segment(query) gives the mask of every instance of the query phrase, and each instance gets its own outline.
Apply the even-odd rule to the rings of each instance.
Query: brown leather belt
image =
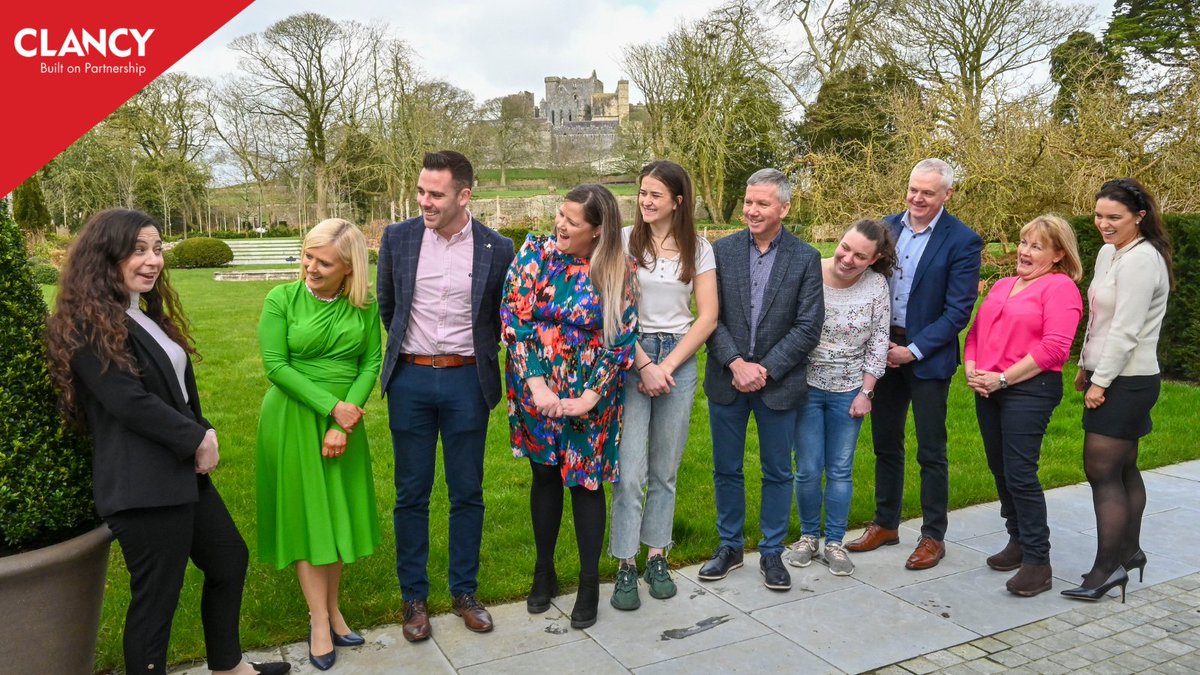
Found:
[[[893,326],[890,329],[890,340],[898,344],[907,344],[906,329]]]
[[[435,368],[455,368],[475,364],[477,359],[473,356],[464,356],[451,354],[439,355],[426,355],[400,354],[399,357],[402,361],[422,366],[427,366]]]

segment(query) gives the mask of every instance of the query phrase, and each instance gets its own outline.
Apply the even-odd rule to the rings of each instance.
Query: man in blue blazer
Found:
[[[762,169],[749,178],[743,208],[746,229],[717,241],[713,246],[716,259],[719,305],[718,325],[709,339],[704,389],[709,400],[719,547],[697,576],[704,581],[719,580],[743,563],[743,530],[745,519],[745,495],[743,469],[747,424],[752,413],[758,429],[762,473],[760,567],[766,587],[784,592],[790,588],[790,576],[781,559],[792,503],[792,449],[797,411],[807,397],[806,368],[808,353],[817,345],[825,315],[819,252],[782,228],[782,218],[789,212],[792,186],[778,169]]]
[[[426,153],[416,187],[422,216],[389,226],[383,235],[378,264],[377,295],[380,312],[388,337],[381,377],[382,391],[387,398],[395,461],[396,500],[394,518],[398,578],[404,600],[404,637],[410,641],[425,640],[432,634],[425,603],[430,588],[427,567],[429,548],[428,515],[440,432],[450,507],[449,530],[449,581],[454,613],[462,617],[468,630],[485,633],[493,628],[491,616],[475,597],[484,517],[483,462],[489,412],[501,399],[498,358],[500,335],[499,305],[507,270],[514,256],[513,242],[475,220],[467,209],[474,177],[471,163],[457,151]]]
[[[915,165],[910,175],[906,199],[907,211],[884,218],[892,225],[897,236],[897,267],[890,280],[892,300],[891,335],[887,372],[876,385],[872,418],[873,445],[876,458],[876,514],[864,534],[846,546],[849,551],[861,552],[897,543],[903,496],[905,452],[904,443],[905,425],[911,401],[917,437],[917,459],[920,469],[923,524],[917,546],[904,565],[913,570],[933,568],[945,556],[944,538],[947,526],[948,476],[946,416],[949,386],[960,362],[958,335],[967,326],[977,298],[983,242],[975,232],[943,209],[953,194],[954,169],[941,159],[925,159]]]

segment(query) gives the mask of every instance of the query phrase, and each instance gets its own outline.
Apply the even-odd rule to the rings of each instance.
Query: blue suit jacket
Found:
[[[956,371],[960,360],[958,336],[970,320],[978,294],[983,242],[977,234],[949,212],[943,211],[919,262],[910,293],[905,326],[908,342],[916,345],[925,358],[913,363],[913,373],[920,379],[950,379]],[[901,220],[903,212],[885,217],[898,238],[903,227]]]
[[[478,376],[483,396],[489,407],[494,407],[501,399],[500,374],[498,362],[500,335],[499,307],[506,275],[514,256],[514,248],[511,240],[472,218],[473,256],[471,286],[472,338]],[[387,226],[383,236],[379,255],[377,278],[377,296],[381,318],[388,335],[381,375],[381,385],[384,396],[395,369],[410,317],[418,262],[425,229],[423,215],[409,220]]]

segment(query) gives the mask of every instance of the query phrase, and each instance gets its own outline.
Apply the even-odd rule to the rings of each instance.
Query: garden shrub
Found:
[[[377,249],[369,248],[368,251],[368,260],[369,264],[377,264],[378,262],[379,253]]]
[[[52,285],[57,284],[59,276],[59,270],[47,260],[40,257],[30,257],[27,261],[35,283],[45,285]]]
[[[519,250],[524,243],[531,230],[527,227],[505,227],[497,230],[497,232],[513,241],[515,250]]]
[[[1200,382],[1200,214],[1166,214],[1163,220],[1172,244],[1175,284],[1170,297],[1160,337],[1158,356],[1163,376]],[[1096,255],[1103,243],[1090,215],[1071,218],[1080,246],[1080,252],[1085,272],[1081,288],[1085,298],[1093,273]],[[1081,323],[1075,350],[1079,349],[1086,331],[1087,319],[1086,315]]]
[[[40,287],[34,281],[20,232],[10,216],[5,201],[0,199],[0,268],[6,271],[0,275],[0,349],[0,437],[0,550],[32,548],[62,541],[99,523],[92,498],[91,448],[85,438],[65,422],[57,406],[57,395],[50,380],[43,338],[47,314]]]
[[[194,237],[180,242],[171,249],[168,261],[169,265],[176,268],[204,268],[225,266],[233,260],[233,252],[227,243],[218,239],[206,237]]]

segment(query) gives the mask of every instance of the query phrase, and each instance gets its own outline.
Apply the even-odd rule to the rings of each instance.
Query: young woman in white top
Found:
[[[626,251],[637,263],[641,294],[638,301],[639,337],[634,368],[625,384],[624,424],[619,452],[620,480],[614,486],[610,552],[621,560],[611,605],[623,611],[640,607],[636,558],[642,543],[648,547],[645,578],[651,596],[663,600],[677,593],[664,557],[672,542],[676,476],[687,438],[697,379],[696,353],[716,327],[717,303],[715,260],[710,243],[695,232],[693,186],[685,169],[670,161],[654,161],[643,168],[639,178],[638,208],[633,226],[624,229]],[[694,296],[697,315],[693,316],[690,307]]]
[[[1099,252],[1093,278],[1088,290],[1089,321],[1075,384],[1078,391],[1084,392],[1083,426],[1085,433],[1083,457],[1097,518],[1097,552],[1092,569],[1085,575],[1081,586],[1061,593],[1076,599],[1097,600],[1118,585],[1123,595],[1131,569],[1144,573],[1146,558],[1139,545],[1141,521],[1146,502],[1145,487],[1137,466],[1139,439],[1151,431],[1150,411],[1159,397],[1160,377],[1156,351],[1168,296],[1173,285],[1171,249],[1155,199],[1134,179],[1124,178],[1106,181],[1096,195],[1095,223],[1105,243]]]

